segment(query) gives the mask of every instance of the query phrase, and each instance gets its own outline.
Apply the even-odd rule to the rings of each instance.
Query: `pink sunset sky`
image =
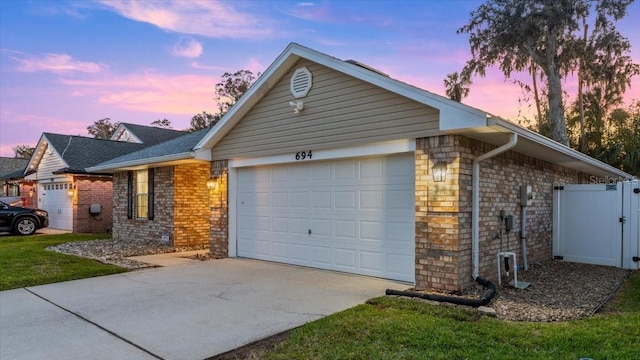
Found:
[[[456,30],[467,23],[470,13],[483,2],[473,0],[427,1],[169,1],[0,1],[0,156],[13,157],[12,146],[23,144],[35,146],[43,132],[88,136],[87,127],[99,119],[148,125],[155,120],[168,118],[174,129],[187,129],[192,116],[203,111],[215,113],[214,88],[223,73],[246,69],[256,74],[265,70],[291,41],[344,60],[353,59],[378,69],[394,78],[444,96],[443,80],[448,73],[459,71],[470,56],[467,35],[456,35]],[[465,103],[515,122],[531,115],[531,104],[521,103],[522,90],[493,69],[485,78],[476,77]],[[640,5],[634,3],[628,8],[629,14],[616,26],[631,41],[633,61],[640,64]],[[625,96],[627,105],[640,98],[640,81],[636,76]],[[564,88],[571,94],[575,93],[575,85],[569,81]]]

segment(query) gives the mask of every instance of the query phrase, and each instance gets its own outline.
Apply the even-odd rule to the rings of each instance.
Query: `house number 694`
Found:
[[[305,151],[297,152],[295,155],[295,159],[298,160],[312,159],[312,152],[310,149],[309,151]]]

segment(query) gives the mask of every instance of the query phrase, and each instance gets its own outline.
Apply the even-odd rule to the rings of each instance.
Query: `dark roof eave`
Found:
[[[110,176],[114,175],[112,173],[100,172],[88,172],[83,169],[74,169],[64,168],[52,172],[53,174],[58,175],[65,174],[80,175],[101,176]]]

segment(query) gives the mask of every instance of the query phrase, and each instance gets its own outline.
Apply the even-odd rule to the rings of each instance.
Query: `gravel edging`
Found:
[[[531,264],[529,270],[518,272],[518,278],[531,283],[527,289],[521,290],[508,286],[498,289],[498,294],[489,305],[496,310],[497,317],[504,320],[545,322],[554,321],[565,321],[583,318],[590,316],[597,312],[618,289],[630,274],[629,270],[614,267],[567,262],[556,260],[548,260],[543,262]]]
[[[65,243],[47,247],[47,250],[77,256],[88,258],[107,264],[119,266],[131,270],[156,267],[159,267],[156,265],[134,260],[126,258],[134,256],[150,255],[206,249],[203,247],[185,247],[177,249],[170,245],[153,240],[138,240],[123,242],[110,239],[104,240],[80,241]]]

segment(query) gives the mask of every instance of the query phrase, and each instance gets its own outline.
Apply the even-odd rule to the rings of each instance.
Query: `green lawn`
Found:
[[[98,276],[123,272],[127,270],[116,266],[103,264],[93,260],[44,250],[47,246],[73,241],[101,239],[110,238],[110,235],[102,234],[63,234],[58,235],[6,236],[0,236],[0,290],[5,290],[23,287]]]
[[[580,358],[605,359],[637,359],[640,353],[640,273],[636,272],[626,283],[619,297],[609,306],[605,314],[598,314],[588,319],[561,323],[527,323],[505,322],[492,318],[481,316],[476,313],[444,306],[434,306],[410,300],[384,297],[373,299],[367,303],[308,324],[291,332],[290,337],[270,350],[254,351],[250,358],[271,359],[567,359],[576,360]]]

